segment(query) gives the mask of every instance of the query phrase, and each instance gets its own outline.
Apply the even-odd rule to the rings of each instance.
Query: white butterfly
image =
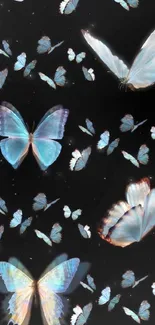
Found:
[[[12,52],[10,48],[9,43],[5,40],[2,41],[3,49],[5,50],[1,50],[0,48],[0,54],[2,54],[7,57],[8,57],[12,56]]]
[[[87,304],[87,305],[83,307],[83,309],[78,305],[74,308],[73,309],[74,314],[71,317],[71,325],[83,325],[87,322],[88,318],[89,317],[93,306],[92,303],[91,303]]]
[[[155,126],[152,126],[150,130],[152,139],[155,140]]]
[[[22,221],[22,217],[23,215],[22,210],[18,209],[13,215],[13,217],[11,221],[10,222],[10,228],[14,228],[18,226],[18,225],[22,225],[20,227],[19,233],[20,231],[20,234],[23,234],[27,228],[28,227],[31,225],[32,221],[32,217],[27,218],[23,223]]]
[[[92,238],[91,237],[91,235],[90,226],[86,225],[84,226],[80,224],[78,224],[78,228],[80,232],[80,234],[81,234],[83,238],[88,239]]]
[[[61,235],[62,228],[59,223],[55,223],[53,226],[49,237],[47,236],[42,232],[36,229],[34,230],[38,238],[43,239],[46,244],[49,244],[47,245],[52,246],[52,242],[55,243],[59,244],[61,242],[62,238],[62,233]]]
[[[0,197],[0,213],[6,215],[4,214],[8,213],[8,209],[7,209],[5,201]]]
[[[0,88],[1,90],[5,82],[8,75],[8,69],[7,68],[1,71],[0,72]]]
[[[103,305],[107,303],[108,302],[109,302],[108,307],[108,311],[112,311],[117,303],[119,303],[121,296],[122,295],[118,294],[113,298],[110,301],[111,292],[111,288],[109,287],[107,287],[101,291],[101,296],[99,298],[98,303],[99,305]]]
[[[31,61],[27,66],[26,63],[26,57],[27,57],[25,52],[22,52],[18,57],[17,55],[17,60],[14,65],[14,71],[18,71],[24,68],[25,67],[23,74],[25,78],[26,77],[29,76],[29,75],[31,72],[35,67],[37,63],[37,60],[35,60]]]
[[[69,218],[71,215],[71,217],[73,220],[77,220],[79,217],[80,215],[81,217],[82,211],[81,209],[78,209],[72,212],[69,207],[70,206],[65,205],[63,209],[64,213],[64,217],[67,218]]]
[[[138,124],[134,124],[134,119],[132,115],[128,114],[126,114],[121,120],[122,124],[120,126],[120,130],[121,132],[125,132],[129,131],[133,132],[140,126],[144,124],[147,120],[148,119],[146,119],[139,123]]]
[[[151,288],[152,288],[152,292],[154,296],[155,294],[155,282],[153,282]]]
[[[13,294],[8,302],[8,313],[9,323],[17,324],[20,325],[29,323],[31,307],[33,298],[36,294],[38,292],[41,304],[42,317],[46,324],[51,325],[61,325],[59,320],[62,316],[64,312],[64,307],[63,302],[59,294],[65,293],[73,279],[78,268],[80,261],[78,258],[73,258],[69,260],[65,261],[61,263],[59,260],[59,265],[54,265],[56,264],[55,260],[48,268],[43,275],[38,281],[34,281],[29,273],[19,261],[13,258],[14,259],[10,259],[10,263],[6,262],[0,262],[0,275],[2,278],[6,287],[7,291]],[[18,267],[14,266],[15,263]]]
[[[85,79],[89,81],[94,81],[95,80],[95,76],[94,71],[92,68],[87,69],[86,67],[82,66],[82,69]]]
[[[96,53],[105,65],[120,79],[122,83],[127,85],[132,90],[140,88],[145,88],[155,83],[155,59],[154,55],[155,47],[155,31],[153,31],[143,45],[140,52],[136,57],[129,71],[126,64],[116,56],[112,54],[110,50],[104,43],[90,35],[89,31],[82,31],[83,35],[87,42],[90,46]]]
[[[87,284],[81,281],[80,284],[86,289],[87,289],[93,293],[94,291],[95,289],[96,291],[96,285],[95,285],[93,277],[91,277],[88,273],[87,277],[87,281],[89,283]]]
[[[56,71],[54,75],[54,79],[52,79],[47,76],[41,72],[38,73],[41,79],[42,80],[46,82],[47,82],[48,85],[54,89],[58,88],[56,86],[64,87],[66,83],[66,79],[65,75],[67,71],[61,66],[59,66],[56,70]]]
[[[139,3],[139,0],[127,0],[127,2],[126,2],[123,0],[113,0],[118,3],[125,9],[129,11],[129,6],[132,8],[137,8]]]
[[[129,160],[131,163],[137,167],[140,167],[140,164],[145,165],[148,163],[149,159],[149,154],[148,156],[149,150],[149,148],[144,144],[142,145],[141,145],[138,152],[137,159],[132,156],[132,155],[127,153],[126,151],[122,151],[122,153],[125,159]]]
[[[150,310],[149,312],[150,305],[147,300],[144,300],[140,305],[138,312],[138,315],[134,312],[128,308],[126,307],[122,307],[124,311],[127,314],[125,315],[131,316],[133,320],[134,320],[138,323],[142,322],[139,320],[141,319],[145,321],[149,320],[150,314]]]
[[[108,146],[107,151],[107,155],[113,154],[111,153],[115,150],[114,149],[118,147],[120,139],[118,138],[117,138],[109,144],[110,135],[109,131],[106,131],[100,135],[100,139],[97,144],[97,148],[98,150],[102,150]]]
[[[81,152],[78,150],[77,149],[73,152],[72,153],[73,158],[70,160],[69,167],[71,171],[79,171],[83,169],[86,165],[87,163],[92,150],[91,151],[91,147],[88,147]]]
[[[59,198],[57,199],[48,203],[47,202],[47,198],[45,194],[44,193],[40,193],[33,199],[34,201],[33,206],[32,206],[34,211],[38,211],[43,209],[45,212],[49,207],[50,209],[50,206],[54,204],[61,199]]]
[[[76,8],[78,4],[79,0],[65,0],[61,2],[60,5],[59,9],[61,14],[67,14],[65,15],[71,14],[75,9],[76,11]]]
[[[77,60],[76,61],[76,63],[81,63],[86,56],[86,53],[84,52],[82,52],[76,55],[74,51],[72,50],[74,49],[69,48],[67,52],[68,53],[68,57],[69,61]]]
[[[121,284],[122,288],[127,288],[132,287],[132,288],[136,287],[139,283],[145,280],[148,276],[148,275],[142,278],[141,278],[138,280],[135,279],[135,275],[133,271],[129,270],[125,272],[122,276],[123,280],[122,279]]]
[[[82,132],[86,133],[91,136],[94,136],[95,134],[95,130],[92,122],[87,118],[85,119],[86,127],[86,128],[80,125],[78,125],[78,126]]]

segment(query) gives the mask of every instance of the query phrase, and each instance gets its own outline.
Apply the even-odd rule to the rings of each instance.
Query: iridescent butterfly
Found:
[[[21,163],[27,154],[29,149],[29,146],[32,145],[32,150],[35,157],[41,169],[42,170],[46,170],[58,157],[61,151],[61,144],[55,141],[63,138],[64,131],[64,127],[68,117],[69,112],[60,105],[54,107],[47,111],[45,115],[44,115],[34,133],[29,133],[24,122],[23,118],[13,105],[6,102],[3,102],[0,107],[0,136],[8,137],[0,141],[1,151],[5,159],[16,169]]]
[[[99,298],[98,303],[99,305],[103,305],[107,303],[108,302],[109,302],[108,307],[108,311],[112,311],[115,307],[115,305],[119,303],[121,296],[122,295],[118,294],[110,300],[111,292],[111,288],[109,287],[107,287],[101,291],[101,296]]]
[[[24,68],[23,76],[25,77],[29,76],[31,72],[35,67],[37,63],[37,60],[35,60],[31,61],[27,66],[26,63],[26,53],[22,52],[24,53],[21,53],[18,57],[17,55],[17,60],[15,64],[14,65],[14,71],[18,71]]]
[[[83,226],[82,224],[78,224],[78,228],[80,232],[80,234],[81,234],[83,238],[88,239],[92,238],[91,237],[91,235],[90,226],[87,225]]]
[[[81,152],[78,150],[77,149],[73,152],[72,153],[73,158],[70,160],[69,167],[71,171],[79,171],[83,169],[86,165],[88,161],[89,157],[91,153],[91,147],[87,147],[86,149],[82,150],[82,152]]]
[[[52,229],[50,233],[49,237],[42,232],[36,229],[34,230],[38,238],[43,239],[44,242],[50,246],[52,246],[52,242],[55,243],[59,244],[61,242],[62,238],[62,233],[61,235],[62,228],[59,223],[55,223],[52,227]]]
[[[75,9],[76,11],[76,8],[78,4],[79,0],[65,0],[61,2],[60,5],[59,9],[61,14],[67,14],[65,15],[71,14]]]
[[[146,119],[141,122],[137,124],[134,124],[134,119],[132,115],[128,114],[124,116],[121,120],[122,124],[120,126],[120,130],[121,132],[125,132],[129,131],[133,132],[140,126],[144,124],[147,120],[148,119]]]
[[[10,228],[14,228],[20,225],[20,231],[19,229],[20,234],[23,234],[27,228],[31,225],[33,219],[32,218],[32,217],[27,218],[27,219],[22,222],[22,217],[23,215],[22,210],[18,209],[13,215],[13,217],[10,223]]]
[[[84,52],[82,52],[76,55],[74,51],[72,50],[74,49],[69,48],[67,52],[68,53],[68,57],[69,61],[73,61],[76,60],[76,63],[81,63],[86,56],[86,53]]]
[[[87,321],[89,317],[92,310],[93,305],[91,304],[93,303],[90,303],[88,304],[83,307],[83,309],[78,305],[74,308],[73,309],[74,314],[71,317],[71,325],[82,325],[86,324]]]
[[[140,319],[146,321],[148,321],[150,317],[150,310],[149,312],[150,305],[147,300],[144,300],[140,305],[138,312],[138,315],[134,312],[128,308],[126,307],[122,307],[126,315],[130,316],[134,320],[138,323],[142,322],[140,320]]]
[[[149,154],[148,156],[149,150],[149,148],[144,144],[140,146],[137,156],[137,159],[135,158],[130,154],[125,151],[122,151],[122,153],[125,159],[129,160],[132,164],[139,168],[140,166],[140,164],[145,165],[148,163],[149,159]]]
[[[139,182],[130,184],[127,188],[126,192],[127,202],[120,201],[111,208],[108,213],[108,217],[104,219],[101,225],[98,230],[100,236],[103,239],[114,245],[124,247],[129,245],[135,242],[140,242],[155,225],[155,218],[154,220],[155,210],[154,202],[155,198],[155,189],[150,190],[150,184],[148,179],[144,178]]]
[[[8,69],[7,68],[1,71],[0,72],[0,88],[1,90],[5,82],[8,75]]]
[[[56,259],[49,265],[47,269],[42,276],[38,281],[33,280],[30,274],[20,262],[14,258],[9,260],[10,263],[6,262],[0,262],[0,274],[8,292],[12,293],[10,300],[7,300],[8,307],[7,310],[9,321],[11,323],[20,325],[29,324],[29,322],[33,297],[37,298],[37,292],[40,299],[40,301],[42,316],[44,322],[49,325],[51,324],[56,325],[60,324],[59,319],[63,316],[64,312],[64,304],[62,298],[58,295],[65,293],[69,287],[74,277],[79,266],[80,261],[78,258],[74,258],[64,261],[60,263],[61,259]]]
[[[133,8],[137,8],[139,3],[139,0],[126,0],[126,2],[123,0],[113,0],[118,3],[125,9],[129,11],[129,7]]]
[[[0,228],[0,241],[4,232],[4,225],[1,225]]]
[[[41,80],[45,81],[48,85],[54,89],[56,89],[56,86],[64,87],[66,83],[66,79],[65,75],[67,71],[61,66],[59,66],[56,70],[55,75],[54,73],[54,78],[52,79],[47,76],[41,72],[38,73],[41,79]]]
[[[51,45],[51,41],[49,37],[47,36],[43,36],[42,38],[38,40],[38,45],[37,50],[38,54],[42,54],[46,53],[50,54],[54,49],[60,46],[65,42],[63,41],[62,41],[57,44],[53,46]]]
[[[74,221],[77,220],[82,213],[82,210],[80,209],[78,209],[72,212],[69,207],[70,206],[65,205],[63,209],[64,213],[64,217],[67,218],[71,217]]]
[[[5,50],[1,50],[0,48],[0,54],[2,54],[7,57],[8,57],[12,56],[12,52],[10,48],[9,43],[5,40],[2,41],[3,49]]]
[[[89,81],[94,81],[95,80],[95,76],[94,71],[92,68],[87,69],[86,67],[82,66],[82,69],[85,79]]]
[[[141,278],[138,280],[135,279],[135,275],[133,271],[129,270],[125,272],[122,276],[123,279],[121,283],[122,288],[127,288],[132,287],[132,288],[136,287],[139,283],[145,280],[148,276],[148,275],[142,278]]]
[[[50,209],[50,206],[54,204],[59,200],[61,199],[59,198],[57,199],[48,203],[47,202],[47,198],[45,194],[44,193],[40,193],[33,199],[34,201],[33,206],[32,206],[34,211],[38,211],[43,209],[45,212],[49,207]]]
[[[78,125],[78,126],[82,132],[86,133],[91,136],[94,136],[95,134],[95,130],[92,122],[91,122],[87,117],[85,121],[86,124],[86,128],[80,125]]]
[[[80,284],[86,289],[92,292],[93,293],[96,289],[96,285],[95,285],[93,277],[91,277],[88,273],[87,278],[87,280],[88,284],[85,283],[81,281]]]
[[[6,206],[6,202],[0,197],[0,213],[6,215],[4,214],[8,213],[8,210]]]
[[[115,149],[116,148],[118,147],[120,139],[118,138],[113,141],[109,144],[110,135],[109,131],[106,131],[100,135],[100,139],[97,144],[97,148],[98,150],[102,150],[106,148],[108,145],[107,151],[107,155],[108,155],[112,154]]]

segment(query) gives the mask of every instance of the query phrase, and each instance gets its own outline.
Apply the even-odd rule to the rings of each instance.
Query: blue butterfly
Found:
[[[22,117],[20,114],[12,104],[4,102],[0,106],[0,136],[8,137],[0,141],[1,151],[5,159],[11,164],[13,168],[17,169],[27,154],[30,144],[32,145],[32,150],[35,157],[41,170],[46,170],[58,157],[60,153],[62,148],[61,144],[56,141],[63,138],[64,131],[64,127],[68,117],[69,112],[66,108],[65,110],[60,104],[48,110],[41,120],[34,133],[29,133]]]
[[[65,15],[71,14],[75,9],[76,11],[76,8],[78,4],[79,0],[65,0],[61,2],[60,5],[59,9],[61,14],[67,14]]]
[[[38,54],[42,54],[46,53],[50,54],[54,49],[60,46],[65,42],[63,41],[62,41],[58,43],[54,46],[51,45],[51,41],[49,37],[48,36],[44,36],[39,40],[38,41],[38,45],[37,50]]]

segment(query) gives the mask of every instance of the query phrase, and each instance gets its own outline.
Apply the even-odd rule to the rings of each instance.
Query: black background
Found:
[[[87,29],[95,35],[105,41],[115,53],[130,65],[143,42],[155,27],[155,5],[154,1],[141,0],[138,9],[131,9],[129,13],[112,0],[96,1],[80,0],[76,12],[68,16],[59,14],[59,1],[52,0],[38,1],[25,0],[21,3],[10,0],[0,1],[0,40],[8,39],[14,56],[10,59],[0,56],[0,70],[8,66],[9,74],[5,84],[0,92],[0,101],[5,100],[13,104],[20,112],[31,131],[34,120],[36,125],[47,110],[56,104],[60,104],[69,109],[70,113],[65,130],[65,135],[62,141],[63,147],[61,154],[55,163],[45,172],[41,172],[35,160],[30,152],[18,170],[14,170],[2,157],[0,167],[0,196],[5,199],[9,210],[9,216],[0,216],[1,224],[5,224],[5,232],[1,241],[0,260],[7,260],[11,256],[15,256],[22,261],[36,279],[37,279],[54,257],[65,251],[71,257],[78,257],[83,261],[87,261],[91,263],[90,273],[95,279],[98,291],[93,295],[80,287],[72,294],[71,301],[73,307],[78,303],[82,306],[90,301],[94,302],[94,308],[87,324],[112,324],[116,321],[120,324],[133,324],[133,320],[125,315],[121,307],[123,305],[137,311],[142,300],[147,299],[151,304],[151,317],[148,324],[153,324],[155,317],[154,305],[155,298],[152,294],[151,285],[155,280],[154,267],[154,233],[149,234],[142,242],[132,245],[124,249],[112,246],[100,239],[96,230],[97,224],[111,205],[119,200],[124,199],[125,187],[132,180],[138,180],[142,177],[147,176],[151,177],[151,186],[155,187],[155,143],[150,136],[150,127],[155,124],[154,109],[154,87],[141,91],[132,92],[125,89],[119,89],[119,82],[95,56],[88,47],[81,34],[80,29]],[[37,72],[41,71],[51,77],[59,65],[63,65],[67,69],[68,85],[61,89],[54,90],[40,80]],[[71,153],[75,148],[83,149],[92,144],[92,154],[86,168],[80,172],[69,172],[69,164]],[[42,241],[37,238],[33,230],[38,229],[48,234],[54,222],[59,222],[63,227],[63,239],[60,245],[54,245],[51,249]],[[111,132],[111,140],[119,136],[121,140],[118,149],[109,157],[96,151],[96,143],[101,133],[107,129]],[[70,219],[66,220],[63,215],[63,207],[66,203],[73,210],[79,208],[83,209],[83,214],[79,219],[79,223],[90,225],[92,232],[92,238],[88,240],[83,239],[78,231],[77,224]],[[150,160],[147,166],[137,168],[123,158],[120,150],[125,150],[136,156],[139,148],[144,142],[150,147]],[[89,82],[84,79],[81,69],[81,65],[68,61],[67,51],[70,46],[77,53],[86,50],[87,56],[83,63],[88,68],[94,68],[96,76],[95,82]],[[32,225],[23,236],[19,236],[19,229],[9,230],[9,223],[12,215],[18,208],[22,209],[25,218],[31,215],[34,217]],[[107,285],[112,287],[112,297],[118,293],[122,293],[122,299],[113,312],[107,313],[107,306],[99,307],[96,303],[101,291]],[[14,72],[13,67],[16,57],[22,52],[26,52],[28,63],[33,59],[39,60],[31,78],[23,78],[23,72]],[[133,133],[121,134],[119,130],[120,120],[126,112],[133,115],[136,122],[148,117],[148,122]],[[149,278],[134,289],[128,289],[123,291],[120,287],[121,275],[128,269],[132,269],[139,278],[149,273]],[[38,219],[32,209],[33,197],[40,192],[45,192],[49,201],[61,197],[60,201],[45,212],[39,212]],[[54,43],[65,40],[64,44],[49,55],[38,55],[36,51],[37,41],[44,35],[49,36]],[[87,117],[93,121],[96,131],[96,136],[92,138],[84,134],[78,129],[78,125],[84,125],[84,121]],[[30,324],[42,324],[40,313],[39,309],[33,311]],[[69,323],[69,315],[67,321]]]

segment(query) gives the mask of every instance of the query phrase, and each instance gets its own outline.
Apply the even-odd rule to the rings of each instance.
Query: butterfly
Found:
[[[8,57],[12,56],[12,52],[10,48],[9,43],[5,40],[2,41],[3,49],[5,50],[1,50],[0,48],[0,54],[2,54],[7,57]]]
[[[4,226],[2,224],[0,227],[0,241],[2,237],[2,236],[4,232]]]
[[[53,226],[49,237],[45,235],[45,234],[40,231],[36,229],[34,230],[38,238],[43,239],[45,243],[49,245],[50,246],[52,246],[52,242],[59,244],[61,242],[62,238],[62,233],[61,235],[62,228],[59,223],[55,223]]]
[[[122,295],[118,294],[113,298],[110,301],[111,289],[110,287],[107,287],[101,291],[101,296],[99,298],[98,303],[99,305],[103,305],[107,303],[108,302],[109,302],[108,307],[108,311],[112,311],[115,307],[116,304],[119,303],[121,296]]]
[[[125,159],[129,160],[132,164],[139,168],[140,166],[140,164],[145,165],[148,163],[149,159],[149,154],[148,156],[149,148],[144,144],[140,146],[137,156],[137,159],[133,157],[133,156],[125,151],[122,151],[122,153]]]
[[[86,149],[82,150],[81,154],[80,151],[76,149],[72,154],[73,158],[70,161],[69,166],[71,171],[79,171],[83,169],[86,165],[88,161],[89,157],[91,153],[91,147],[87,147]]]
[[[113,0],[116,2],[120,4],[124,9],[129,10],[129,6],[132,8],[137,8],[139,3],[139,0],[127,0],[127,2],[126,2],[123,0]]]
[[[0,275],[2,278],[6,287],[7,291],[12,294],[11,298],[8,303],[9,315],[9,322],[20,325],[29,323],[31,307],[33,298],[38,293],[40,299],[42,315],[43,319],[49,325],[51,324],[56,325],[60,324],[59,320],[64,313],[64,305],[62,299],[59,295],[66,292],[72,281],[74,277],[79,266],[80,260],[77,258],[73,258],[63,262],[56,265],[56,260],[52,262],[44,273],[42,277],[37,281],[33,280],[33,279],[29,273],[19,261],[13,258],[8,262],[0,261]],[[18,268],[15,266],[17,264]]]
[[[150,305],[147,300],[144,300],[140,305],[138,312],[138,315],[134,312],[128,308],[126,307],[122,307],[124,311],[127,314],[125,315],[131,316],[133,320],[134,320],[138,323],[142,322],[139,320],[141,319],[145,321],[149,320],[150,314],[150,310],[149,312]]]
[[[43,36],[42,38],[38,40],[38,45],[37,50],[38,54],[42,54],[46,53],[50,54],[54,49],[60,46],[65,42],[63,41],[60,42],[54,46],[51,45],[51,41],[49,37],[47,36]]]
[[[38,73],[41,79],[42,80],[46,82],[47,82],[48,85],[54,89],[56,89],[56,86],[60,86],[61,87],[65,86],[66,82],[66,76],[65,78],[66,70],[61,66],[59,66],[56,70],[55,74],[54,75],[54,79],[52,79],[47,76],[41,72]]]
[[[95,285],[93,277],[91,277],[88,273],[87,278],[87,280],[88,284],[85,283],[81,281],[80,284],[86,289],[87,289],[93,293],[96,289],[96,285]]]
[[[87,69],[86,67],[82,66],[82,69],[85,79],[89,81],[94,81],[95,80],[95,76],[94,71],[92,68]]]
[[[82,214],[82,210],[80,209],[78,209],[72,212],[68,206],[66,204],[63,209],[64,213],[64,217],[67,218],[69,218],[71,215],[71,217],[74,221],[78,219],[78,217]]]
[[[78,228],[80,232],[80,234],[81,234],[83,238],[88,239],[92,238],[91,237],[91,234],[90,227],[87,225],[84,226],[80,224],[78,224]]]
[[[143,45],[139,53],[136,57],[129,71],[126,64],[116,56],[114,56],[108,47],[104,43],[90,35],[90,33],[82,30],[82,33],[85,39],[90,46],[96,53],[104,64],[120,79],[122,83],[127,85],[131,90],[142,88],[145,88],[155,83],[155,78],[154,55],[155,43],[155,31],[152,32]]]
[[[152,126],[150,132],[151,132],[151,136],[154,141],[155,137],[155,126]]]
[[[76,11],[76,8],[78,4],[79,0],[65,0],[61,2],[60,5],[59,9],[61,14],[67,14],[65,15],[71,14],[75,9]]]
[[[82,132],[86,133],[91,136],[94,136],[95,134],[95,130],[92,122],[87,118],[85,119],[86,127],[86,128],[80,125],[78,125],[78,126]]]
[[[132,115],[128,114],[126,114],[121,120],[122,124],[120,126],[120,130],[121,132],[125,132],[129,131],[133,132],[140,126],[144,124],[147,120],[148,119],[146,119],[139,123],[138,124],[134,124],[134,119]]]
[[[113,153],[114,149],[118,147],[120,139],[118,138],[113,141],[109,144],[110,135],[109,131],[106,131],[100,135],[100,139],[97,144],[97,148],[98,150],[102,150],[106,147],[108,146],[107,151],[107,155],[109,155]]]
[[[14,65],[14,71],[18,71],[24,68],[24,72],[23,73],[24,77],[25,77],[29,76],[31,72],[35,67],[37,63],[37,60],[35,60],[31,61],[27,66],[26,63],[26,53],[22,52],[24,53],[21,53],[18,57],[17,55],[17,60]]]
[[[86,324],[87,321],[89,317],[92,310],[93,305],[91,304],[93,303],[90,303],[88,304],[83,307],[83,309],[78,305],[74,308],[73,309],[74,314],[71,317],[71,325],[82,325]]]
[[[17,169],[27,154],[30,144],[32,145],[32,150],[35,157],[41,169],[42,170],[46,170],[58,157],[61,151],[61,144],[55,141],[63,138],[64,131],[64,127],[68,117],[69,112],[66,108],[65,110],[60,104],[48,110],[41,120],[38,126],[33,134],[28,132],[26,126],[22,117],[13,105],[6,102],[2,102],[0,109],[0,136],[9,137],[4,139],[0,143],[1,151],[5,159],[11,164],[13,168]]]
[[[28,227],[31,225],[32,221],[32,217],[27,218],[23,223],[22,221],[22,217],[23,215],[22,210],[18,209],[13,215],[13,217],[10,223],[10,228],[14,228],[18,226],[18,225],[22,225],[20,227],[20,231],[19,229],[20,234],[23,234],[27,228]]]
[[[0,88],[1,90],[5,82],[8,75],[8,69],[7,68],[1,71],[0,72]]]
[[[129,270],[125,272],[122,276],[123,279],[121,283],[122,288],[127,288],[132,287],[132,288],[136,287],[139,283],[145,280],[148,276],[148,275],[138,280],[135,279],[135,275],[133,271]]]
[[[6,206],[6,202],[0,197],[0,213],[6,215],[4,214],[8,213],[8,210]]]
[[[43,209],[45,211],[52,205],[56,203],[59,199],[60,201],[60,198],[56,199],[57,200],[52,201],[49,203],[47,203],[47,198],[45,194],[44,193],[40,193],[35,197],[34,198],[33,209],[34,211],[38,211]]]
[[[155,294],[155,282],[153,282],[151,288],[153,289],[152,292],[154,296]]]
[[[69,61],[73,61],[75,58],[76,62],[77,63],[81,63],[86,56],[86,53],[84,52],[82,52],[76,55],[74,51],[70,48],[69,48],[67,52],[68,53],[68,57]]]
[[[125,247],[132,244],[132,243],[141,241],[151,230],[155,225],[154,214],[155,216],[155,208],[154,204],[155,196],[155,189],[150,190],[150,186],[148,178],[143,178],[140,182],[136,183],[131,183],[127,188],[126,192],[127,202],[120,201],[109,210],[108,216],[102,223],[98,230],[98,232],[102,239],[104,239],[110,243],[117,246]]]

